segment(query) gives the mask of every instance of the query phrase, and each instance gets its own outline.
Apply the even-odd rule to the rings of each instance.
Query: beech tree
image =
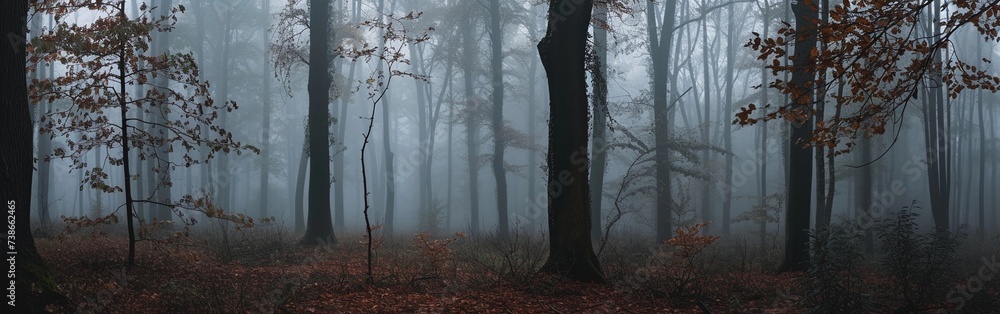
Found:
[[[310,21],[309,72],[308,84],[309,100],[308,138],[310,159],[308,217],[305,234],[299,243],[310,245],[316,245],[322,243],[336,243],[333,231],[329,194],[330,188],[330,168],[328,143],[329,137],[329,126],[328,122],[331,79],[328,73],[329,69],[328,39],[329,28],[330,4],[329,0],[317,0],[310,3],[309,14]]]
[[[538,50],[546,75],[550,93],[549,100],[550,113],[547,161],[548,169],[549,256],[541,270],[584,281],[605,282],[604,275],[593,249],[590,233],[591,227],[589,174],[587,149],[589,142],[589,113],[585,64],[588,35],[594,4],[593,0],[549,0],[547,33],[538,44]]]
[[[799,1],[793,8],[797,15],[795,26],[781,29],[775,37],[754,36],[746,45],[757,51],[761,60],[767,60],[772,74],[793,73],[791,82],[776,79],[767,83],[769,87],[791,96],[795,101],[779,106],[750,104],[737,114],[737,122],[743,124],[779,118],[804,124],[805,129],[795,128],[790,144],[799,147],[822,145],[835,155],[851,151],[859,138],[873,137],[892,129],[896,138],[902,128],[893,125],[914,101],[922,99],[925,129],[926,157],[932,213],[935,225],[940,230],[948,230],[951,174],[951,145],[947,137],[950,127],[946,120],[949,114],[944,97],[957,98],[962,91],[980,89],[995,92],[1000,84],[1000,78],[966,60],[955,58],[944,59],[943,54],[954,48],[950,39],[963,27],[975,28],[984,40],[998,40],[1000,1],[964,1],[950,3],[948,12],[942,11],[942,1],[924,0],[912,2],[879,1],[847,2],[829,7],[829,22],[820,21],[817,15],[817,1]],[[793,149],[788,209],[788,231],[798,233],[808,227],[809,200],[797,199],[809,191],[801,188],[809,182],[805,162],[799,163],[798,149]],[[836,109],[851,108],[832,118],[818,117],[814,124],[807,122],[816,115],[810,108],[813,93],[818,90],[829,91],[832,84],[843,84],[848,91],[834,98]],[[801,259],[805,245],[804,234],[790,235],[785,254],[797,254]],[[783,46],[794,42],[796,51],[793,64],[784,64],[779,60],[788,55]],[[829,73],[830,80],[814,82],[797,73]],[[824,44],[824,49],[817,49],[818,39]],[[786,267],[795,262],[786,256]],[[754,114],[761,109],[766,111],[762,114]]]
[[[110,165],[120,167],[125,180],[122,186],[112,184],[105,169],[99,164],[85,171],[83,184],[107,193],[124,193],[129,243],[128,263],[133,266],[136,236],[132,218],[140,218],[135,210],[135,203],[144,203],[173,209],[180,216],[179,208],[199,209],[214,217],[225,217],[211,200],[188,195],[176,200],[138,200],[132,192],[133,167],[130,163],[130,150],[136,150],[140,159],[158,159],[164,164],[153,171],[164,173],[170,172],[178,166],[187,167],[208,161],[217,153],[259,152],[256,148],[236,142],[230,132],[214,124],[220,113],[238,109],[234,102],[215,104],[208,92],[208,85],[198,78],[198,66],[191,55],[179,53],[156,55],[148,54],[153,33],[171,31],[177,14],[185,11],[183,6],[168,8],[169,15],[153,16],[152,8],[144,5],[139,8],[140,16],[127,17],[125,1],[71,0],[50,0],[36,3],[35,11],[54,15],[57,25],[32,42],[28,66],[29,71],[41,62],[62,64],[67,68],[62,76],[32,81],[29,93],[32,101],[67,99],[73,104],[69,107],[48,112],[41,120],[43,131],[71,138],[70,134],[81,133],[80,139],[67,141],[67,147],[55,149],[49,158],[69,158],[76,169],[82,170],[86,164],[83,159],[87,152],[98,150],[120,151],[117,156],[109,154],[106,159]],[[68,23],[64,17],[78,11],[97,14],[96,20],[91,24]],[[211,152],[204,160],[191,153],[203,146],[210,148]],[[128,86],[148,85],[145,94],[131,93]],[[172,162],[163,153],[183,153],[180,161]],[[167,86],[156,86],[156,78],[167,78]],[[130,109],[143,112],[145,119],[130,114]],[[113,211],[108,217],[94,219],[118,219]],[[160,185],[170,186],[170,181],[160,181]],[[239,216],[244,222],[253,223],[244,216]]]
[[[0,97],[0,132],[5,135],[0,140],[0,187],[0,196],[3,200],[6,214],[15,220],[7,229],[8,250],[17,253],[6,258],[16,259],[16,270],[11,263],[13,277],[7,276],[17,290],[7,292],[16,294],[16,299],[4,300],[5,313],[44,313],[46,303],[65,301],[65,297],[61,295],[52,279],[51,270],[38,253],[32,236],[31,217],[31,191],[33,164],[32,123],[27,88],[26,47],[28,0],[14,0],[0,2],[0,34],[5,34],[6,44],[0,50],[0,89],[5,97]]]

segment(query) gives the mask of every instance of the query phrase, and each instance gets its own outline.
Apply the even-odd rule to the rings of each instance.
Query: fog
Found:
[[[312,44],[315,11],[307,0],[183,0],[143,2],[131,0],[110,9],[32,12],[29,21],[29,83],[36,159],[31,198],[32,225],[42,237],[57,236],[86,216],[88,228],[112,214],[123,222],[133,206],[140,227],[167,223],[169,230],[212,230],[215,221],[285,230],[298,239],[355,243],[369,235],[408,238],[423,231],[440,238],[525,232],[545,237],[559,222],[553,211],[585,210],[591,225],[577,224],[573,232],[589,232],[594,248],[625,238],[655,246],[689,226],[727,242],[748,239],[762,251],[776,250],[831,225],[859,226],[868,254],[879,237],[872,227],[904,210],[915,213],[918,229],[962,231],[979,240],[997,236],[1000,114],[998,110],[995,35],[980,32],[967,21],[961,27],[935,23],[971,9],[948,3],[917,10],[918,23],[887,26],[859,18],[847,29],[843,3],[816,16],[836,23],[819,31],[819,43],[803,51],[788,32],[803,21],[786,1],[596,1],[586,41],[587,128],[556,129],[550,109],[566,98],[549,95],[550,87],[576,84],[570,73],[553,64],[548,73],[538,51],[562,21],[578,14],[575,2],[524,0],[331,0],[325,48]],[[73,37],[52,30],[90,25],[119,11],[131,20],[162,21],[159,29],[126,31],[137,39],[122,54],[144,57],[129,59],[128,85],[113,77],[61,81],[56,78],[86,75],[93,70],[81,64],[106,57],[72,57]],[[310,127],[311,104],[325,101],[329,117],[328,161],[310,158],[310,132],[324,129]],[[326,51],[329,90],[324,100],[309,90],[324,83],[316,52]],[[564,179],[548,168],[566,156],[582,171]],[[586,134],[589,144],[574,151],[549,153],[552,143],[576,143],[572,135]],[[579,206],[550,205],[567,191]],[[587,184],[585,197],[572,193],[578,179]],[[318,231],[328,218],[335,237]],[[128,112],[118,106],[119,94],[127,94]],[[114,74],[120,67],[110,60],[105,69]],[[810,51],[812,59],[788,57]]]

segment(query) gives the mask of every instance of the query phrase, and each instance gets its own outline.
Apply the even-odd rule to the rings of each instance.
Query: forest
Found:
[[[0,192],[7,216],[5,313],[996,313],[1000,307],[1000,234],[997,171],[1000,166],[1000,67],[1000,0],[212,0],[0,0]]]

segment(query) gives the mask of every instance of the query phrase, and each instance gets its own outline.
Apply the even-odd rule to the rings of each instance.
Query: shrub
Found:
[[[810,231],[810,244],[813,248],[810,260],[810,267],[805,278],[807,290],[805,300],[810,303],[812,312],[821,313],[866,313],[874,309],[873,296],[864,292],[862,269],[864,262],[861,245],[864,239],[864,231],[851,225],[845,224],[834,224],[826,228]]]
[[[544,262],[548,252],[547,239],[544,233],[533,233],[525,230],[523,226],[519,225],[510,231],[506,239],[497,232],[476,235],[460,247],[458,255],[462,262],[472,268],[473,273],[485,274],[475,279],[490,279],[482,283],[488,284],[495,282],[524,283],[530,281]]]
[[[687,227],[681,227],[675,230],[675,236],[663,242],[669,246],[651,257],[650,263],[636,272],[640,276],[638,284],[650,290],[655,294],[669,293],[671,297],[679,297],[687,295],[698,295],[701,290],[701,282],[705,275],[705,268],[706,262],[701,253],[710,245],[716,242],[720,238],[716,236],[700,235],[700,230],[709,224],[703,223]]]
[[[949,279],[954,277],[954,251],[966,235],[961,229],[955,233],[940,229],[927,233],[919,233],[916,219],[920,214],[910,211],[917,206],[911,205],[885,219],[874,227],[882,245],[882,256],[879,263],[884,272],[890,277],[894,290],[898,293],[897,298],[903,304],[896,310],[906,312],[922,311],[941,296],[946,294],[946,288],[954,281]]]

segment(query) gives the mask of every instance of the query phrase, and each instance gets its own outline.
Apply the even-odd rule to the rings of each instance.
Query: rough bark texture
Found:
[[[5,298],[3,313],[44,313],[44,305],[65,300],[57,291],[49,269],[37,252],[31,232],[31,193],[33,161],[32,133],[33,128],[27,96],[26,50],[25,41],[28,5],[26,0],[0,1],[0,32],[6,40],[0,49],[0,91],[4,96],[0,98],[0,134],[4,135],[0,140],[0,194],[7,215],[15,218],[13,229],[14,233],[14,255],[9,255],[5,258],[15,258],[17,262],[14,277],[16,293],[15,305],[10,307],[9,299]]]
[[[585,65],[586,46],[593,5],[593,0],[550,0],[548,31],[537,46],[547,78],[549,90],[550,111],[547,162],[549,195],[549,257],[540,270],[559,274],[568,278],[584,281],[605,282],[599,262],[594,252],[589,232],[591,223],[590,219],[589,176],[587,149],[588,145],[589,114]]]
[[[808,230],[810,226],[813,162],[813,150],[804,146],[812,137],[812,118],[803,121],[792,123],[789,141],[789,172],[787,188],[785,247],[785,255],[780,270],[785,271],[807,270],[809,257],[808,246]],[[801,0],[791,5],[795,16],[796,38],[793,64],[795,68],[790,82],[802,92],[792,97],[790,105],[792,112],[809,110],[812,100],[813,93],[810,87],[815,78],[814,73],[807,68],[811,65],[810,52],[816,47],[817,41],[815,35],[818,16],[815,0]]]
[[[331,81],[328,71],[329,67],[329,57],[327,53],[329,33],[329,0],[315,0],[311,2],[310,15],[311,26],[310,39],[310,59],[308,83],[309,103],[309,113],[308,126],[309,130],[310,166],[308,216],[305,234],[300,242],[309,245],[336,243],[333,231],[330,203],[330,168],[328,144],[329,134],[329,92]]]

